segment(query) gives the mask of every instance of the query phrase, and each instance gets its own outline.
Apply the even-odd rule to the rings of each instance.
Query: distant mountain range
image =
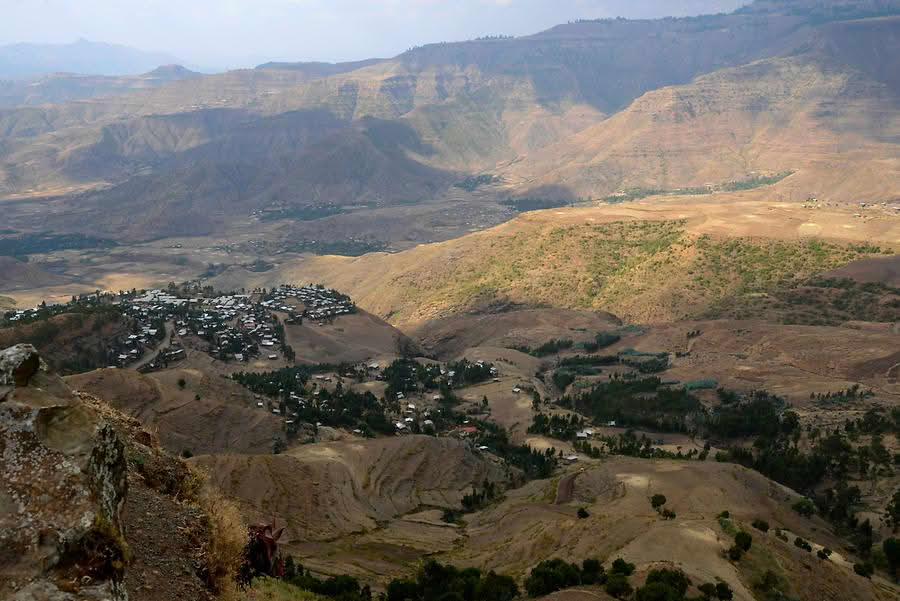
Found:
[[[0,46],[0,79],[26,79],[59,72],[98,75],[133,75],[148,72],[162,65],[175,64],[183,62],[172,55],[160,52],[150,52],[115,44],[110,44],[80,39],[70,44],[49,44],[19,43]]]
[[[34,210],[34,200],[5,215],[10,226],[23,231],[43,228],[130,240],[223,232],[249,214],[312,215],[322,211],[352,225],[353,233],[371,233],[352,211],[360,207],[383,209],[455,197],[469,176],[487,176],[495,200],[518,198],[546,201],[635,197],[661,191],[699,191],[790,172],[782,187],[787,198],[819,197],[838,202],[881,202],[896,199],[900,150],[900,82],[895,57],[900,55],[900,0],[760,0],[735,13],[654,20],[607,19],[571,22],[528,36],[423,45],[389,59],[342,63],[272,63],[210,76],[175,67],[130,77],[49,76],[24,89],[0,86],[0,166],[0,198],[52,198],[61,208],[49,213]]]

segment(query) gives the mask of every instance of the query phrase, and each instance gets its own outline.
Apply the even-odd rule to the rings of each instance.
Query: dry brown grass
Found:
[[[209,483],[209,478],[206,472],[195,466],[189,466],[186,481],[185,491],[192,491],[185,501],[195,504],[205,512],[207,521],[208,535],[199,554],[203,565],[202,572],[206,577],[207,586],[224,601],[237,600],[239,593],[236,578],[242,559],[242,554],[247,542],[247,525],[235,502],[224,497],[220,491]]]

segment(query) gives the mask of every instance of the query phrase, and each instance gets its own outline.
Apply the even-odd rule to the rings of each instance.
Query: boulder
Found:
[[[127,490],[127,466],[124,447],[115,430],[68,390],[58,377],[48,372],[35,349],[29,345],[18,345],[0,352],[0,451],[0,598],[18,601],[58,600],[65,601],[127,601],[123,577],[130,553],[125,539],[121,513]]]
[[[27,344],[18,344],[0,352],[0,386],[26,386],[33,375],[37,373],[41,366],[41,361],[38,353],[34,346]]]

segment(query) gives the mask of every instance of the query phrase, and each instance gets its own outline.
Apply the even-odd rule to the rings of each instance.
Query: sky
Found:
[[[300,61],[338,61],[393,56],[413,46],[440,41],[458,41],[486,35],[527,35],[573,19],[611,17],[641,18],[729,12],[748,0],[0,0],[0,45],[19,42],[68,43],[80,38],[169,53],[190,65],[217,69],[251,66],[271,60]]]

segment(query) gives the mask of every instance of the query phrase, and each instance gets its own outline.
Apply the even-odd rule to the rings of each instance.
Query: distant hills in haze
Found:
[[[414,206],[455,197],[469,176],[487,176],[494,201],[524,198],[546,202],[631,197],[686,190],[705,194],[714,187],[792,173],[780,186],[787,198],[817,197],[836,202],[892,202],[898,197],[900,132],[900,82],[895,57],[900,55],[900,0],[760,0],[734,13],[651,20],[600,19],[567,23],[527,36],[428,44],[389,59],[342,63],[273,63],[207,76],[174,66],[129,77],[51,75],[24,89],[0,87],[0,198],[51,198],[63,208],[50,214],[23,207],[7,215],[10,226],[23,231],[42,227],[127,240],[220,233],[250,214],[301,216],[311,222],[324,215],[363,231],[354,211]]]
[[[134,75],[148,72],[162,65],[182,63],[179,59],[167,53],[145,51],[121,45],[96,42],[83,39],[67,44],[52,44],[18,43],[0,46],[0,79],[27,79],[60,72],[98,75]]]

